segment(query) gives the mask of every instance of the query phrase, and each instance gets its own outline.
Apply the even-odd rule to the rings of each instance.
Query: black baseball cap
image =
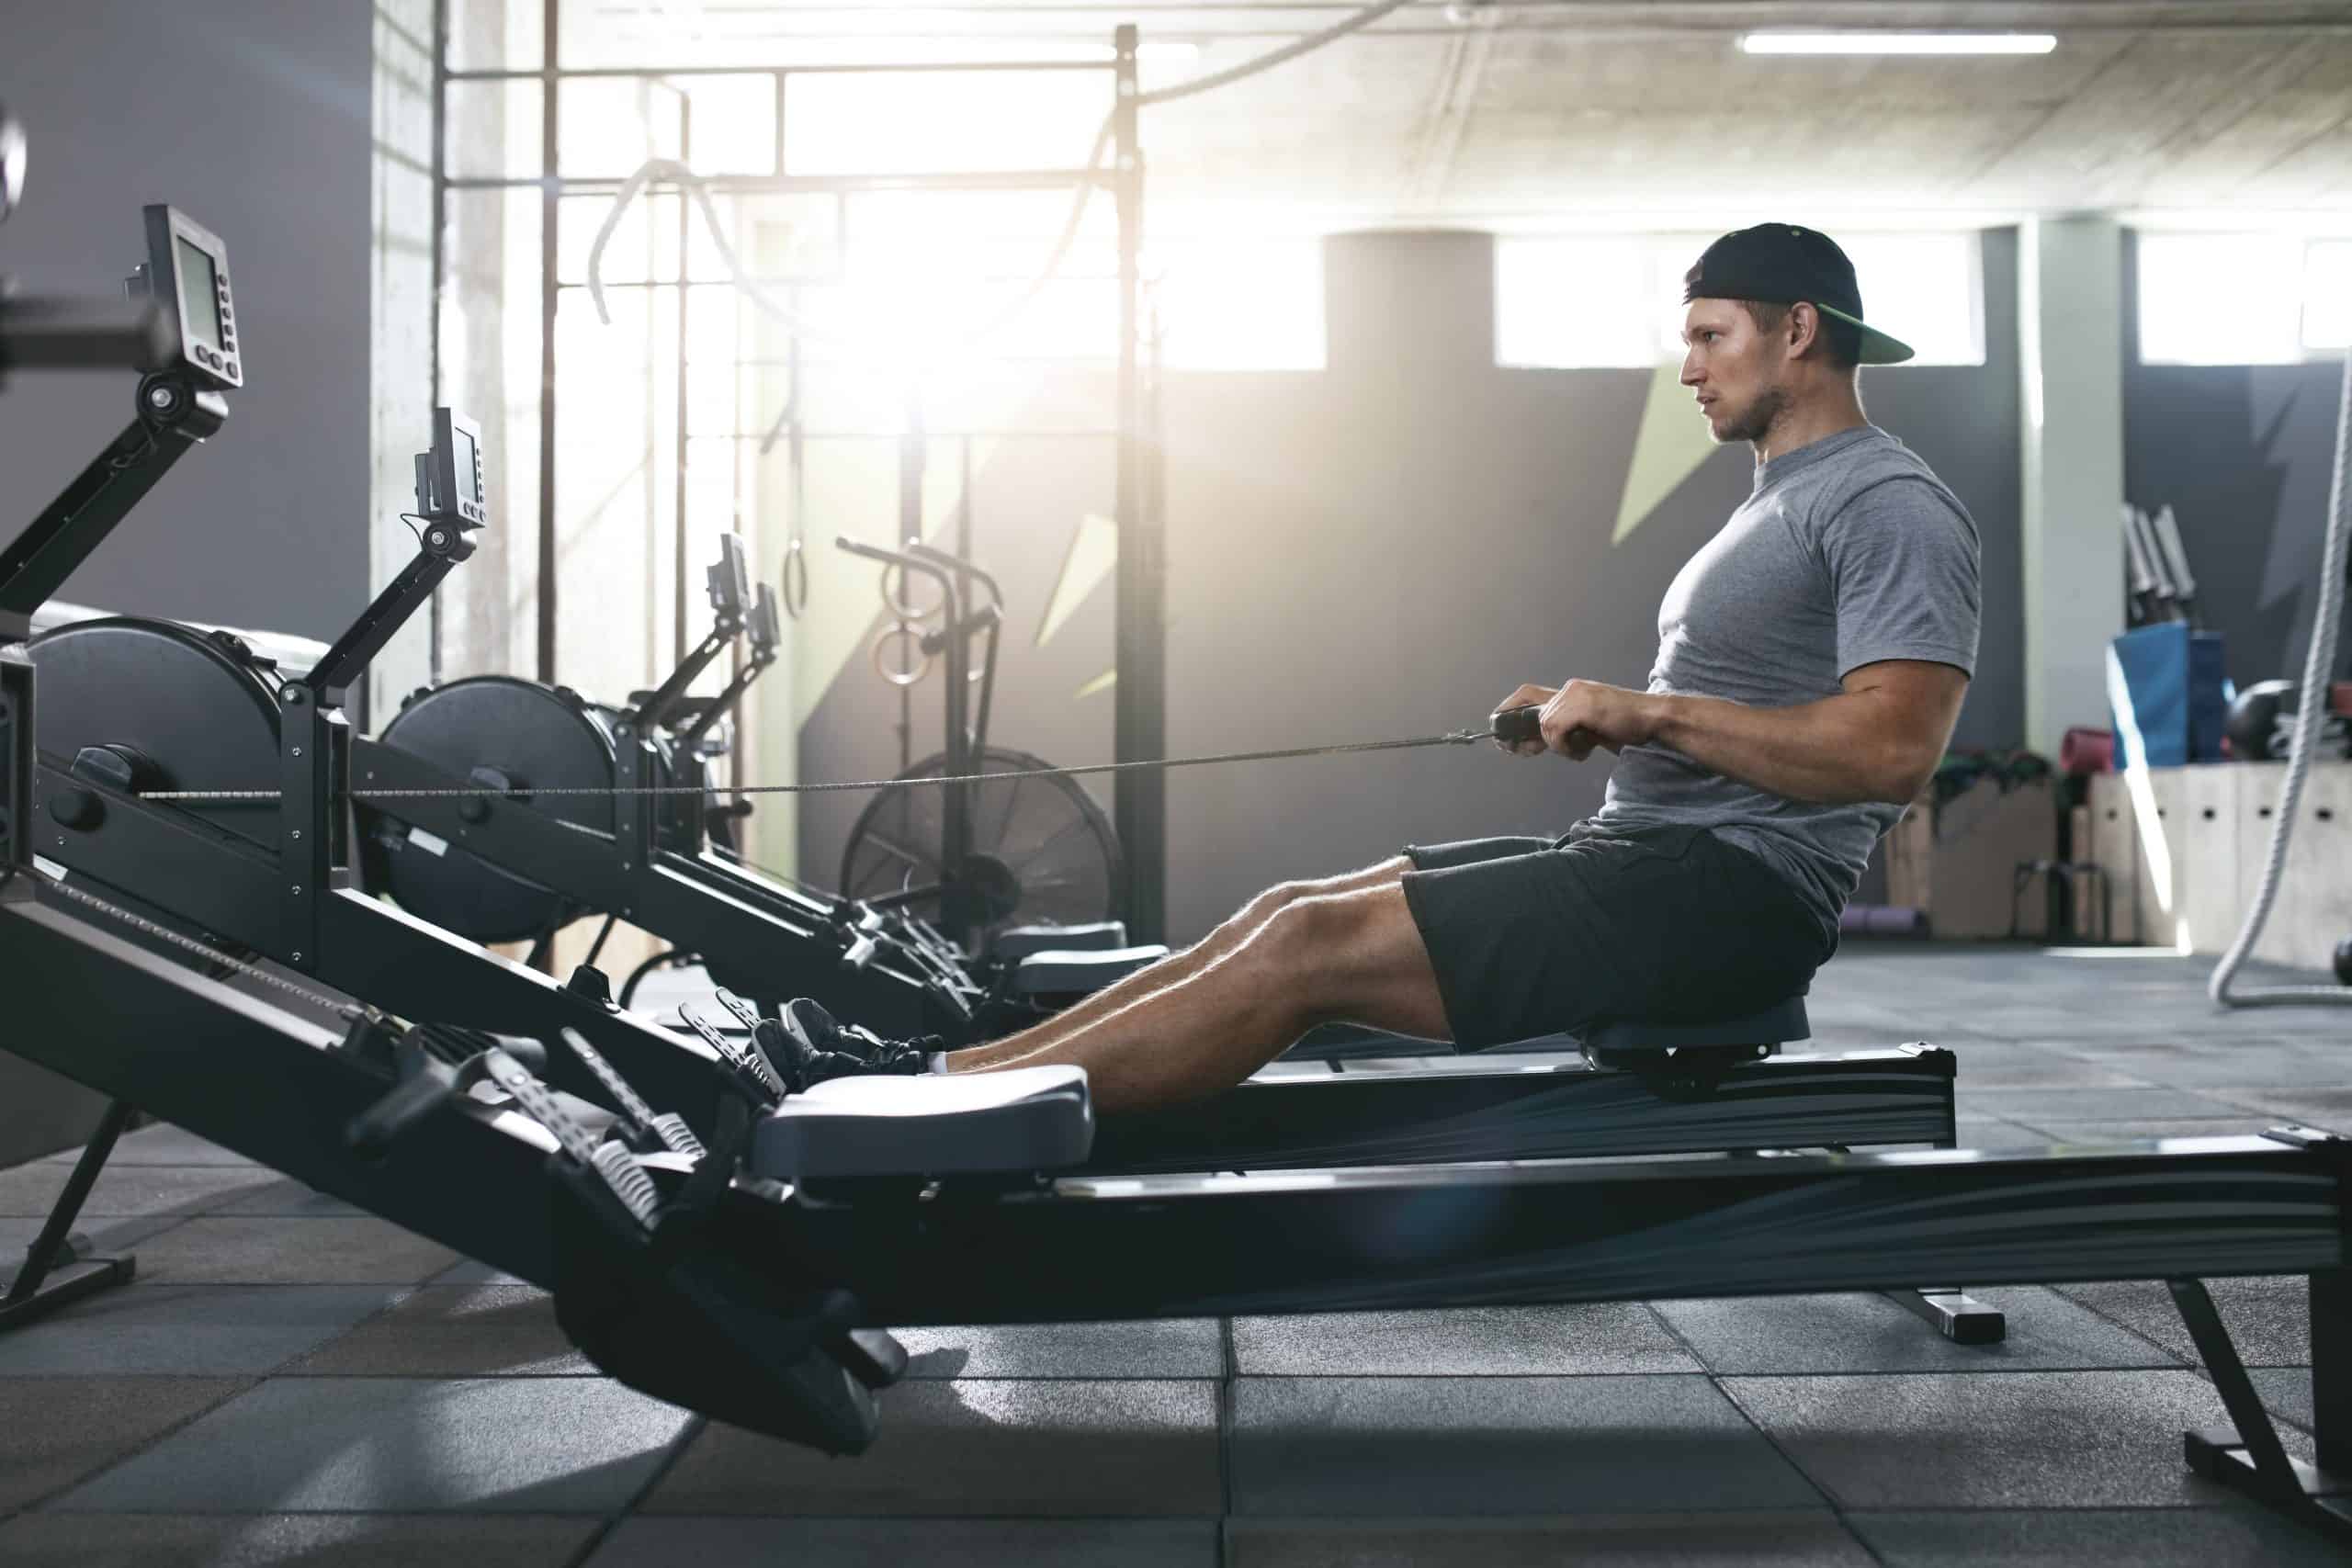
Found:
[[[1838,243],[1818,231],[1792,224],[1770,223],[1728,232],[1711,243],[1686,275],[1683,299],[1715,299],[1784,304],[1810,302],[1825,314],[1856,328],[1860,338],[1857,362],[1866,365],[1899,364],[1915,356],[1912,347],[1863,321],[1861,300],[1853,265]]]

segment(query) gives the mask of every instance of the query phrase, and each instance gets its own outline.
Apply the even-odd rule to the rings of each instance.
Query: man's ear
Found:
[[[1792,358],[1802,357],[1821,335],[1823,322],[1817,308],[1810,302],[1792,303],[1789,310],[1785,325],[1788,347]]]

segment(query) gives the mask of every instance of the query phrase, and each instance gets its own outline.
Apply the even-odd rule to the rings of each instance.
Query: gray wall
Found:
[[[187,457],[67,587],[65,598],[115,609],[330,637],[365,597],[368,581],[371,11],[367,6],[300,0],[214,0],[178,6],[147,0],[76,0],[71,5],[18,5],[0,68],[0,96],[27,125],[30,145],[28,202],[0,231],[0,267],[28,291],[110,291],[144,254],[140,207],[168,200],[224,238],[236,287],[249,380],[220,435]],[[0,408],[0,466],[20,512],[45,502],[129,417],[133,379],[119,372],[16,381]]]
[[[1668,581],[1750,488],[1747,450],[1717,452],[1615,548],[1609,538],[1651,378],[1646,371],[1501,369],[1493,364],[1491,242],[1476,234],[1388,234],[1335,238],[1327,248],[1328,369],[1320,373],[1173,374],[1166,386],[1169,524],[1169,748],[1176,754],[1433,734],[1476,722],[1523,679],[1552,682],[1573,673],[1639,687],[1656,651],[1656,607]],[[1600,801],[1603,769],[1453,750],[1186,771],[1169,774],[1169,929],[1179,939],[1196,935],[1267,882],[1372,862],[1408,840],[1560,830]],[[2022,728],[2014,231],[1985,235],[1986,366],[1873,370],[1863,380],[1871,415],[1922,452],[1970,505],[1983,532],[1986,592],[1983,660],[1956,737],[1960,745],[2016,745]],[[1043,605],[1078,512],[1110,509],[1108,448],[1009,443],[980,476],[978,534],[980,559],[1007,579],[1019,626]],[[1070,695],[1111,661],[1109,585],[1051,646],[1010,638],[997,734],[1061,762],[1109,757],[1109,698]],[[802,731],[801,773],[808,779],[874,778],[895,764],[895,707],[861,661],[846,671]],[[802,866],[829,877],[857,801],[827,795],[803,805]],[[917,755],[936,750],[935,705],[918,707]]]
[[[181,207],[228,243],[251,381],[221,434],[187,457],[66,587],[65,598],[116,609],[330,637],[364,600],[368,585],[369,450],[369,240],[371,11],[365,6],[302,0],[208,0],[198,6],[140,0],[17,1],[8,17],[0,96],[29,131],[28,201],[0,231],[0,270],[27,292],[108,293],[144,254],[140,207],[160,199]],[[118,373],[16,378],[0,399],[0,466],[19,523],[51,497],[130,418],[134,378]],[[96,1097],[0,1054],[0,1167],[81,1139],[99,1110]]]
[[[2294,366],[2151,366],[2139,363],[2136,298],[2129,288],[2137,265],[2126,265],[2125,491],[2130,502],[2150,511],[2172,504],[2198,586],[2199,620],[2225,637],[2229,674],[2240,686],[2276,676],[2300,678],[2316,610],[2318,569],[2326,523],[2342,370],[2341,359]]]

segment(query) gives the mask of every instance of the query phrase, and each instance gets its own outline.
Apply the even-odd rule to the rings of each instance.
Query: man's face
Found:
[[[1731,300],[1702,299],[1688,305],[1683,331],[1686,353],[1679,380],[1693,389],[1714,440],[1724,444],[1758,441],[1765,435],[1789,400],[1782,379],[1786,363],[1785,347],[1779,335],[1762,333],[1744,305]]]

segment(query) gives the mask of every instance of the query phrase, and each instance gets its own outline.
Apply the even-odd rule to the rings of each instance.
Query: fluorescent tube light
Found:
[[[1757,32],[1741,35],[1739,47],[1749,55],[2020,55],[2051,53],[2056,46],[2056,35],[2042,33],[1946,33],[1851,30],[1833,32]]]

